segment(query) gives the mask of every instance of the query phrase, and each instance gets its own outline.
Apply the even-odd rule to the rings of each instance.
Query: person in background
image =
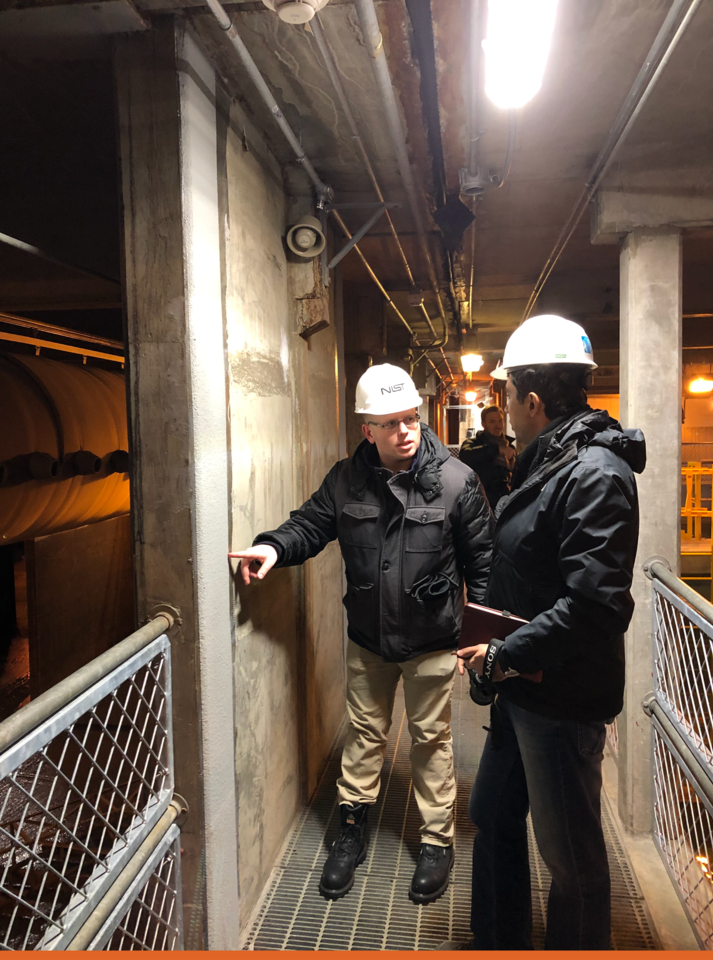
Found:
[[[397,685],[403,679],[405,706],[412,743],[410,758],[414,793],[422,821],[420,853],[408,895],[417,904],[431,903],[446,891],[454,861],[454,806],[456,795],[450,722],[457,642],[464,608],[464,584],[468,599],[479,603],[483,596],[490,563],[492,517],[477,477],[454,457],[427,426],[421,426],[417,408],[423,402],[411,378],[399,367],[384,363],[367,369],[356,388],[356,413],[364,415],[363,440],[351,457],[336,463],[318,490],[276,530],[258,535],[252,547],[238,553],[244,583],[263,578],[273,566],[300,565],[338,538],[346,569],[348,630],[346,691],[349,722],[337,787],[341,828],[323,869],[319,890],[326,899],[335,900],[345,896],[354,884],[355,870],[367,858],[367,811],[376,803]]]
[[[630,592],[638,538],[638,500],[634,473],[643,472],[646,459],[644,435],[638,429],[625,430],[604,411],[590,409],[586,395],[594,363],[590,341],[582,327],[559,316],[540,316],[525,321],[508,341],[502,366],[492,376],[507,380],[508,416],[518,441],[526,446],[518,459],[510,495],[500,504],[493,542],[493,561],[484,603],[528,620],[505,639],[459,650],[459,670],[474,669],[497,690],[490,727],[470,801],[470,816],[477,828],[474,842],[471,927],[474,940],[461,949],[532,950],[532,919],[527,820],[529,810],[538,847],[552,878],[548,902],[545,948],[549,950],[609,950],[611,925],[610,876],[600,812],[605,725],[622,710],[625,678],[624,637],[635,606]],[[517,675],[542,672],[541,683]]]
[[[503,412],[500,407],[493,405],[483,409],[481,416],[482,430],[464,441],[460,450],[460,459],[476,473],[481,481],[491,508],[494,511],[500,499],[509,494],[516,455],[513,439],[504,433],[505,422]]]

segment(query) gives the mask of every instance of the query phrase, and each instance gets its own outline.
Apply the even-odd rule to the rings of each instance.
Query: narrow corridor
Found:
[[[328,902],[318,894],[318,882],[324,859],[338,829],[338,814],[334,784],[338,774],[344,725],[341,729],[314,799],[298,820],[242,947],[255,950],[430,950],[447,940],[469,940],[470,866],[473,827],[467,816],[468,797],[484,742],[488,711],[471,703],[466,682],[457,677],[453,705],[453,730],[458,790],[456,817],[456,862],[449,892],[435,904],[417,908],[406,896],[419,850],[419,817],[410,782],[409,739],[400,686],[383,772],[381,796],[371,818],[370,848],[366,863],[359,869],[353,890],[343,900]],[[632,950],[656,949],[657,941],[644,901],[619,839],[606,797],[603,793],[603,817],[612,878],[613,948]],[[549,876],[529,833],[533,888],[534,947],[542,949]]]

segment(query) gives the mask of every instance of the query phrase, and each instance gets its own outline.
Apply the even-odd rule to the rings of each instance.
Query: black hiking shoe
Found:
[[[444,847],[425,843],[421,845],[419,858],[409,891],[409,898],[416,904],[429,904],[440,898],[447,890],[454,861],[454,846]]]
[[[319,885],[319,890],[322,896],[329,900],[336,900],[346,895],[353,886],[356,867],[365,861],[368,846],[367,837],[367,824],[368,806],[363,804],[354,805],[342,804],[340,808],[341,826],[340,834],[334,842],[324,867]]]

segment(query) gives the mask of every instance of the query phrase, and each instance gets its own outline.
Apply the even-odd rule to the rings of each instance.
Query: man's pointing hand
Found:
[[[246,585],[250,584],[251,579],[263,579],[276,563],[278,558],[278,554],[274,547],[268,544],[259,544],[243,551],[227,554],[231,558],[240,559],[240,572],[243,580]],[[259,569],[255,570],[254,564],[260,564]]]

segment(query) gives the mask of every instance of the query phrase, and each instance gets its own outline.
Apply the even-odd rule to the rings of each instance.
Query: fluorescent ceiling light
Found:
[[[482,356],[478,354],[471,354],[465,354],[461,356],[461,360],[462,368],[465,373],[473,373],[479,371],[482,366],[484,361]]]
[[[485,92],[495,105],[506,110],[524,106],[540,89],[550,48],[558,0],[489,0],[487,38],[482,41],[486,59],[485,72]]]

